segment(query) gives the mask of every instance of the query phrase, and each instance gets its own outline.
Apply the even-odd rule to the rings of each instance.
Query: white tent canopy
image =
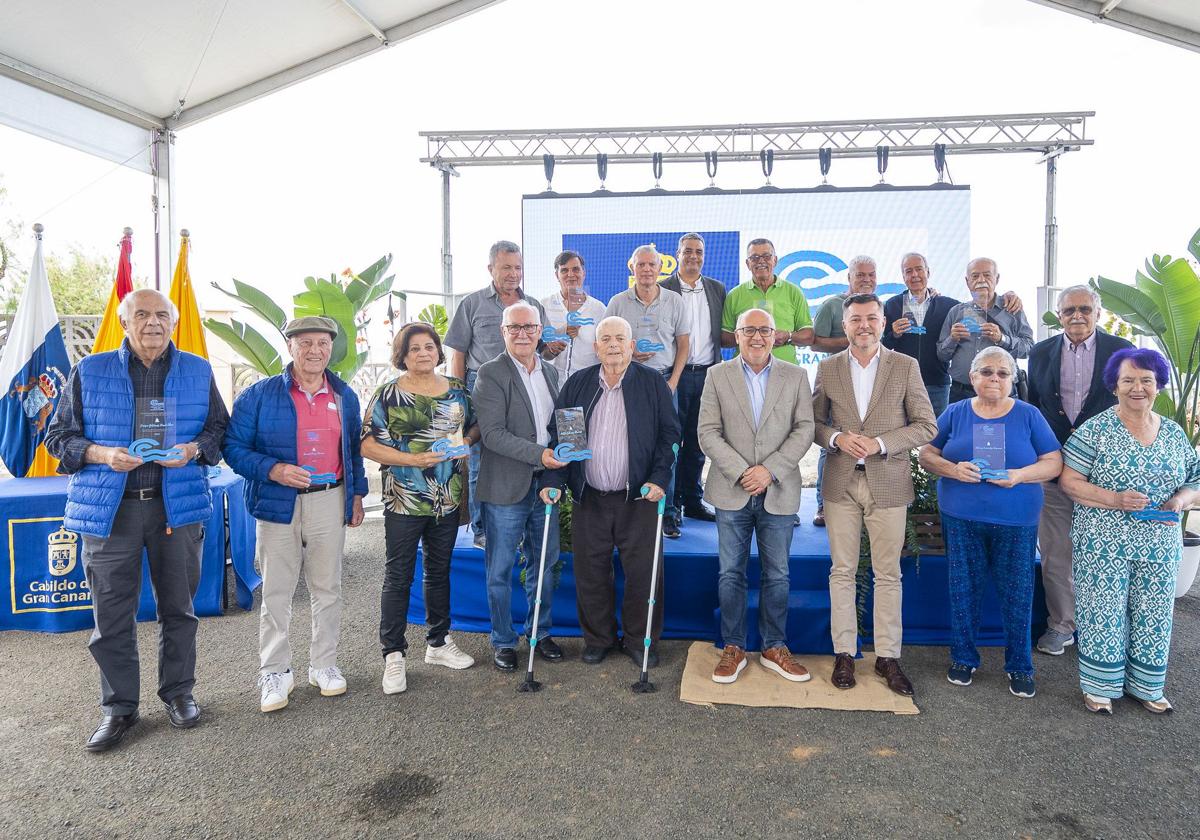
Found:
[[[1195,0],[1032,0],[1042,5],[1058,9],[1183,48],[1200,52],[1200,3]]]
[[[5,0],[0,31],[0,122],[154,176],[156,280],[169,279],[173,245],[173,139],[176,130],[304,80],[495,3],[501,0],[173,0],[54,0]]]

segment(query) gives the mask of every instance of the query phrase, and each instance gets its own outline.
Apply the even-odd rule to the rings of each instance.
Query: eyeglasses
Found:
[[[540,324],[509,324],[504,326],[509,335],[515,336],[524,333],[528,335],[534,335],[540,332],[542,328]]]
[[[976,371],[980,376],[986,379],[997,377],[1002,380],[1011,378],[1012,374],[1010,371],[1002,369],[983,368]]]
[[[769,254],[763,254],[751,255],[747,257],[747,260],[752,263],[767,262],[775,258],[775,254],[771,253]]]
[[[1059,311],[1062,316],[1070,316],[1078,313],[1078,314],[1086,316],[1092,314],[1094,310],[1092,306],[1087,305],[1077,306],[1065,307]]]
[[[767,338],[771,337],[776,331],[773,327],[742,327],[735,330],[748,338],[758,335]]]

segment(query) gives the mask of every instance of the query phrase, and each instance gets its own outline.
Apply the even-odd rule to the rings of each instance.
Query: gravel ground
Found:
[[[656,695],[634,695],[628,690],[637,670],[624,656],[591,668],[579,662],[580,640],[564,640],[568,661],[538,669],[547,688],[535,696],[515,692],[518,678],[499,674],[489,665],[486,636],[459,633],[456,640],[482,664],[460,673],[423,664],[423,628],[414,628],[408,693],[385,698],[378,685],[381,669],[376,640],[383,537],[381,523],[373,520],[352,535],[347,548],[341,664],[349,679],[349,694],[332,699],[299,685],[288,709],[264,717],[256,707],[256,615],[238,612],[201,621],[197,691],[205,719],[194,731],[172,731],[154,694],[154,656],[143,658],[143,718],[118,750],[98,756],[82,748],[98,719],[96,670],[85,648],[87,634],[0,634],[0,767],[4,768],[0,837],[341,837],[504,838],[911,837],[1171,838],[1200,836],[1196,796],[1200,598],[1178,600],[1169,693],[1179,710],[1170,717],[1153,717],[1129,700],[1118,701],[1112,719],[1089,715],[1079,699],[1072,651],[1060,658],[1037,656],[1039,696],[1021,701],[1007,693],[999,649],[987,649],[974,685],[960,689],[945,681],[946,649],[909,647],[904,659],[917,687],[920,716],[686,705],[677,700],[687,642],[664,642]],[[305,669],[309,609],[303,587],[295,603],[295,668]],[[142,651],[154,651],[155,626],[139,627]]]

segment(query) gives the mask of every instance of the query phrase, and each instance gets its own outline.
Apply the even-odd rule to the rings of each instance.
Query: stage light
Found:
[[[596,156],[596,163],[598,175],[600,182],[599,191],[606,191],[605,182],[608,169],[608,155],[605,153],[598,153]]]
[[[828,147],[823,147],[818,150],[819,154],[819,162],[823,185],[828,185],[827,176],[831,168],[832,154],[832,149]]]
[[[655,180],[653,189],[660,189],[660,181],[663,170],[663,154],[660,152],[654,152],[651,157],[652,170]]]
[[[876,147],[877,170],[880,176],[879,184],[884,184],[885,180],[884,176],[887,170],[889,154],[889,147],[881,145]]]
[[[946,144],[934,144],[934,165],[938,175],[937,182],[943,184],[946,159]]]
[[[773,170],[774,156],[773,149],[764,149],[760,151],[760,163],[765,179],[764,187],[771,187],[770,176]]]
[[[555,167],[555,158],[553,154],[543,154],[543,165],[545,176],[547,181],[546,192],[552,192],[552,180]]]
[[[717,171],[718,163],[718,153],[714,151],[704,153],[705,159],[706,171],[710,178],[710,182],[709,189],[716,189],[715,180],[715,175]]]

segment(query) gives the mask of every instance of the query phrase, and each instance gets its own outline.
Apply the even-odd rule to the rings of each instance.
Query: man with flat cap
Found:
[[[155,595],[159,629],[158,695],[174,728],[190,728],[200,721],[200,708],[194,699],[197,620],[192,606],[200,577],[205,525],[213,512],[205,466],[220,463],[220,447],[228,416],[206,359],[177,349],[170,339],[179,315],[173,303],[158,291],[143,288],[126,295],[117,312],[126,337],[117,350],[86,356],[73,368],[45,442],[48,451],[60,461],[59,472],[70,474],[63,527],[82,535],[84,571],[92,594],[95,627],[88,646],[100,669],[103,720],[87,744],[87,751],[100,752],[116,746],[139,718],[140,673],[136,637],[144,549]],[[129,452],[134,440],[148,437],[152,428],[156,445],[174,457],[150,462]]]
[[[369,492],[360,451],[361,415],[358,397],[349,385],[328,369],[338,325],[333,319],[309,315],[289,322],[283,330],[292,361],[282,373],[250,385],[235,401],[224,448],[225,460],[247,480],[246,498],[256,520],[259,563],[263,580],[259,635],[261,712],[273,712],[286,706],[294,684],[288,633],[292,602],[301,568],[310,594],[312,629],[307,680],[325,696],[343,695],[348,684],[336,664],[341,612],[341,571],[346,526],[357,527],[364,517],[362,498]]]

